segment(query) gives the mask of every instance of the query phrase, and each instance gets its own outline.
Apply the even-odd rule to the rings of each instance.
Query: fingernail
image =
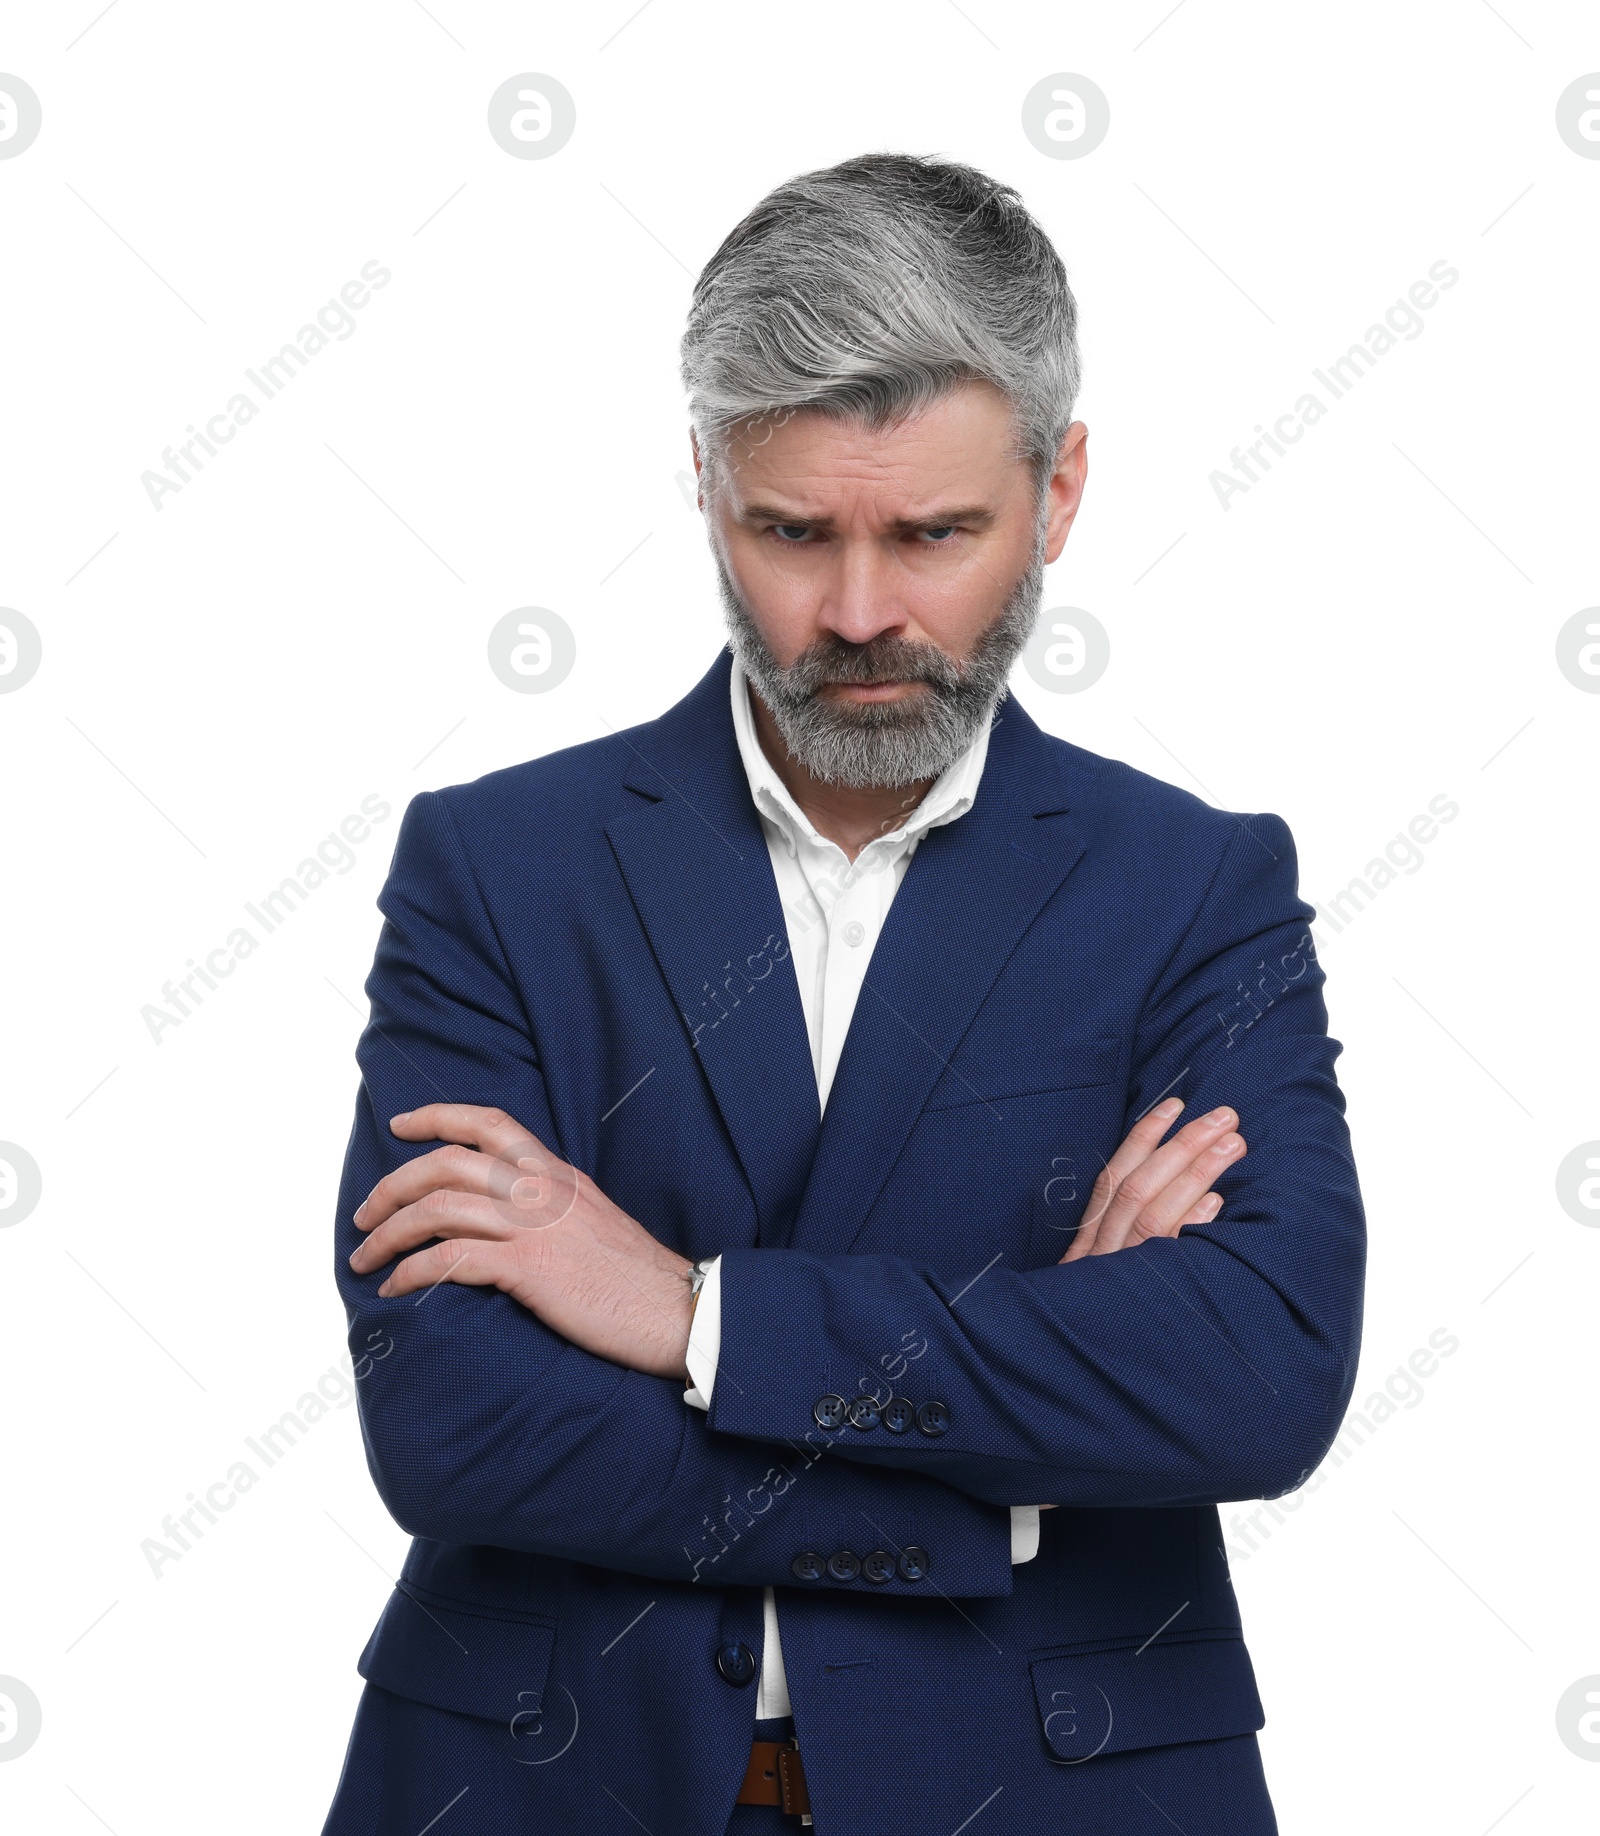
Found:
[[[380,1297],[387,1297],[390,1291],[390,1283],[387,1279],[379,1287],[377,1291]]]
[[[1234,1117],[1233,1112],[1227,1105],[1215,1109],[1206,1116],[1205,1121],[1211,1124],[1220,1125],[1233,1122]]]
[[[1202,1203],[1202,1209],[1204,1217],[1207,1221],[1215,1217],[1222,1207],[1222,1200],[1219,1194],[1210,1194]]]
[[[1182,1101],[1176,1098],[1170,1098],[1157,1105],[1153,1113],[1158,1117],[1164,1120],[1171,1120],[1179,1114],[1183,1106]]]
[[[390,1124],[391,1128],[395,1127],[405,1122],[411,1112],[402,1112],[390,1118]]]
[[[1231,1157],[1243,1145],[1242,1138],[1235,1133],[1224,1137],[1212,1146],[1211,1152],[1219,1158]]]
[[[361,1222],[367,1209],[367,1205],[368,1201],[363,1201],[361,1205],[355,1211],[353,1220],[358,1226]]]
[[[356,1265],[361,1253],[361,1245],[356,1250],[352,1252],[348,1259],[350,1266],[354,1267]]]

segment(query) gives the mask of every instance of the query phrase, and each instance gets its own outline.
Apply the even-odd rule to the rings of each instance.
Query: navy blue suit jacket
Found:
[[[328,1836],[413,1836],[449,1803],[448,1830],[721,1836],[749,1755],[755,1690],[717,1667],[730,1644],[762,1654],[761,1588],[777,1587],[786,1670],[819,1836],[927,1836],[984,1809],[975,1829],[1119,1836],[1262,1836],[1274,1828],[1254,1735],[1263,1719],[1214,1506],[1295,1488],[1330,1446],[1354,1381],[1361,1315],[1364,1221],[1291,835],[1277,815],[1238,815],[1045,734],[1012,698],[1002,701],[973,809],[922,838],[876,946],[823,1121],[783,911],[731,727],[727,653],[658,721],[412,800],[384,889],[356,1111],[339,1198],[336,1250],[370,1469],[388,1509],[416,1541],[359,1667],[366,1679]],[[723,1255],[721,1359],[709,1416],[684,1405],[681,1382],[631,1372],[573,1346],[498,1291],[453,1285],[388,1301],[347,1268],[355,1208],[380,1176],[426,1148],[394,1139],[389,1115],[437,1099],[503,1107],[678,1252]],[[1221,1179],[1222,1214],[1178,1236],[1061,1265],[1096,1174],[1138,1116],[1164,1095],[1237,1107],[1250,1152]],[[819,1398],[906,1397],[936,1430],[818,1425]],[[1038,1556],[1013,1568],[1008,1505],[1043,1502]],[[828,1557],[891,1555],[888,1580],[835,1579]]]

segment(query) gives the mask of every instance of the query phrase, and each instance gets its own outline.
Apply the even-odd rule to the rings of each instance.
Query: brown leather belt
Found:
[[[752,1744],[751,1758],[737,1798],[737,1803],[780,1807],[787,1813],[800,1816],[805,1824],[811,1823],[809,1799],[797,1741],[791,1740],[776,1742],[755,1740]]]

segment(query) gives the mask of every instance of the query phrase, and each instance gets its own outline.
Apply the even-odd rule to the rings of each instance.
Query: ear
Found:
[[[1085,423],[1075,421],[1069,427],[1063,439],[1047,489],[1049,500],[1045,557],[1046,563],[1053,563],[1061,554],[1079,507],[1087,476],[1087,428]]]

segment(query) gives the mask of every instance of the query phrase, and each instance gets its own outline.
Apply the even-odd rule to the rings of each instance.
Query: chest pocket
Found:
[[[1008,1033],[1004,1036],[969,1034],[938,1079],[924,1107],[925,1113],[972,1103],[997,1103],[1004,1099],[1105,1085],[1115,1081],[1124,1041],[1117,1035],[1086,1037],[1041,1032]]]

